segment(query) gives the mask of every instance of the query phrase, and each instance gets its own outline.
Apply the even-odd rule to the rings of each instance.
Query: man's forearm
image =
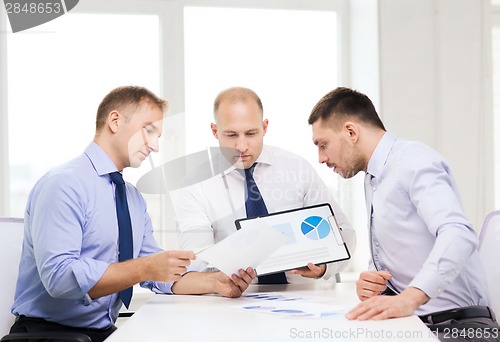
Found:
[[[89,296],[94,299],[109,295],[115,293],[132,286],[142,281],[146,281],[144,273],[145,265],[144,267],[145,258],[138,258],[122,262],[110,264],[101,278],[88,292]]]
[[[182,276],[180,280],[176,281],[172,287],[172,292],[175,294],[206,294],[215,293],[214,285],[219,272],[188,272]]]

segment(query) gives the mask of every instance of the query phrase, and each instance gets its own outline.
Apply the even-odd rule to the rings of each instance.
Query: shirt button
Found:
[[[442,288],[438,288],[437,291],[439,293],[443,292],[442,291]]]

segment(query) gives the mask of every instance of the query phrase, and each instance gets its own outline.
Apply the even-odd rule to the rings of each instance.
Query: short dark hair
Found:
[[[160,98],[146,88],[138,86],[122,86],[114,89],[105,96],[98,108],[96,118],[96,131],[99,131],[104,126],[110,112],[114,110],[127,112],[126,115],[137,109],[140,105],[147,104],[155,106],[162,110],[162,113],[166,111],[168,104],[166,100]]]
[[[263,112],[263,106],[261,100],[257,94],[252,90],[248,88],[242,87],[233,87],[222,91],[218,94],[214,102],[214,117],[216,117],[221,101],[229,101],[230,103],[234,103],[245,102],[249,100],[254,100],[257,104],[262,114]]]
[[[350,117],[354,117],[363,122],[383,130],[386,130],[371,100],[364,94],[352,89],[344,87],[338,87],[321,98],[312,111],[307,122],[311,125],[320,119],[325,123],[329,122],[335,126],[337,122],[341,123]]]

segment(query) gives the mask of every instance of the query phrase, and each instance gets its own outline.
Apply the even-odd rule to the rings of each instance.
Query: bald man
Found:
[[[217,243],[236,231],[234,220],[251,216],[245,206],[246,186],[245,179],[250,169],[259,191],[258,196],[262,198],[268,213],[298,208],[327,202],[331,205],[345,240],[352,255],[355,247],[355,233],[343,212],[311,165],[304,158],[280,148],[264,145],[264,139],[269,123],[264,117],[263,105],[258,95],[250,89],[241,87],[233,87],[219,93],[214,102],[214,121],[211,125],[212,134],[218,141],[220,147],[234,152],[234,155],[226,156],[234,166],[223,174],[201,183],[190,186],[179,192],[174,202],[178,224],[180,248],[199,250]],[[238,297],[256,277],[253,269],[247,269],[229,278],[220,272],[189,272],[175,283],[172,289],[175,293],[191,294],[214,293],[230,297]],[[336,263],[316,265],[309,263],[307,267],[288,272],[280,277],[259,277],[259,283],[282,283],[299,281],[300,276],[307,278],[321,278],[327,280],[347,266],[346,261]],[[198,264],[198,271],[203,271],[205,265]]]

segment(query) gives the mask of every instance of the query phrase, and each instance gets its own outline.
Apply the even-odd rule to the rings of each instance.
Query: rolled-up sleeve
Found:
[[[43,284],[49,294],[54,298],[77,299],[84,299],[87,293],[100,279],[109,265],[107,262],[81,257],[83,234],[82,230],[85,222],[85,211],[81,199],[85,189],[81,189],[79,181],[70,175],[59,175],[56,177],[48,178],[41,190],[37,200],[31,209],[31,235],[36,263]]]

